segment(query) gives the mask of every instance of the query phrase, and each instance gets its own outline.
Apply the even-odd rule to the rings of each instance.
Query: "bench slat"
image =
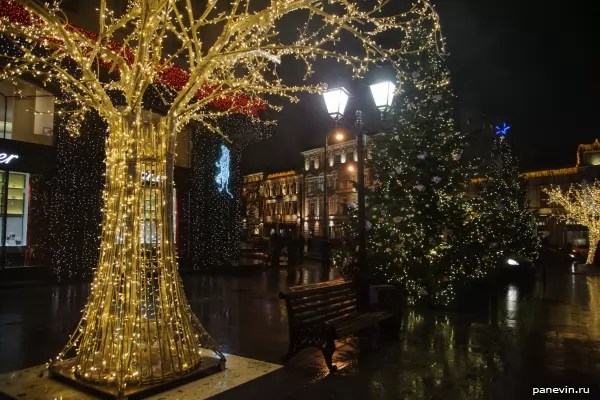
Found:
[[[300,314],[296,314],[295,317],[298,321],[304,322],[318,319],[319,317],[323,317],[327,320],[328,319],[334,319],[336,314],[339,314],[340,310],[356,309],[357,301],[355,298],[350,300],[341,302],[337,302],[325,308]]]
[[[361,321],[365,320],[372,323],[372,320],[378,320],[386,312],[380,312],[360,313],[356,318],[346,321],[335,322],[331,325],[337,330],[342,330],[346,329],[350,327],[356,323],[361,323]]]
[[[302,314],[311,311],[316,311],[334,305],[338,303],[347,302],[357,298],[356,297],[355,293],[350,292],[348,293],[344,293],[341,295],[337,295],[334,297],[329,297],[318,300],[308,299],[306,303],[295,306],[293,310],[295,314]]]
[[[331,308],[327,310],[327,312],[316,315],[311,316],[308,318],[303,318],[297,319],[302,323],[306,323],[315,325],[324,324],[325,322],[329,322],[346,315],[352,313],[356,313],[356,299],[351,302],[345,303]]]
[[[310,297],[314,295],[328,293],[332,293],[346,289],[355,286],[351,283],[344,283],[346,284],[334,285],[314,289],[294,291],[296,292],[279,293],[280,298],[287,299],[291,300],[306,297]]]
[[[356,291],[350,288],[341,291],[330,293],[320,294],[308,297],[294,299],[288,300],[294,309],[295,308],[302,307],[303,305],[331,299],[335,297],[338,297],[346,295],[351,295],[352,297],[356,297]]]

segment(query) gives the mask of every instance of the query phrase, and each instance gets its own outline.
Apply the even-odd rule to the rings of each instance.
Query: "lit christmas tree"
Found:
[[[422,298],[434,304],[447,305],[454,299],[456,284],[469,279],[471,272],[465,265],[473,258],[467,246],[472,240],[472,230],[465,229],[470,217],[470,205],[466,193],[466,184],[471,180],[473,168],[462,156],[466,145],[466,137],[455,129],[454,125],[449,72],[434,45],[419,55],[409,57],[406,64],[410,78],[403,83],[403,91],[396,97],[392,120],[394,126],[392,132],[375,137],[370,165],[376,184],[367,190],[369,269],[374,272],[374,279],[401,285],[415,301]],[[345,254],[338,254],[336,262],[342,266],[342,273],[349,278],[355,269],[355,236],[356,218],[354,206],[350,205],[351,224]],[[413,39],[426,43],[432,40],[424,26],[413,30]]]
[[[519,176],[517,161],[512,154],[511,146],[506,139],[506,135],[510,127],[506,123],[495,128],[497,136],[494,141],[491,158],[480,187],[480,200],[478,206],[482,223],[485,228],[484,240],[491,265],[495,265],[505,256],[514,254],[532,259],[536,258],[539,248],[539,241],[536,234],[535,217],[533,213],[528,207],[523,179]]]

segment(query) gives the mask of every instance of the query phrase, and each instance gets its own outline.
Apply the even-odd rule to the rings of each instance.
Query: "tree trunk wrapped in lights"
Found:
[[[5,63],[0,80],[29,73],[45,84],[59,86],[63,93],[60,102],[70,105],[66,128],[76,135],[87,112],[94,108],[108,124],[104,217],[98,267],[95,272],[91,295],[78,328],[51,368],[60,365],[72,367],[73,379],[116,388],[117,395],[124,395],[126,387],[170,381],[202,365],[201,348],[210,349],[223,359],[222,354],[192,312],[184,296],[175,258],[172,215],[173,161],[176,134],[193,120],[214,133],[222,134],[216,119],[235,113],[246,113],[254,117],[268,105],[260,96],[277,95],[295,101],[297,91],[322,92],[326,85],[287,86],[281,81],[273,65],[281,63],[283,56],[292,56],[305,62],[307,77],[312,73],[312,62],[318,57],[337,59],[349,65],[357,78],[372,64],[388,61],[403,78],[401,65],[404,55],[425,50],[419,41],[413,41],[410,32],[417,26],[431,30],[431,39],[426,46],[444,51],[438,17],[426,0],[418,0],[403,13],[385,17],[386,0],[377,1],[371,8],[345,0],[274,0],[262,7],[251,0],[233,0],[226,5],[216,0],[208,0],[203,9],[194,11],[191,0],[130,0],[123,15],[118,16],[107,8],[106,0],[98,0],[99,33],[89,33],[68,23],[58,1],[25,0],[13,1],[2,0],[0,4],[0,34],[12,42],[12,50],[1,53]],[[297,37],[286,43],[279,31],[282,18],[291,12],[305,19]],[[161,99],[166,114],[154,120],[143,109],[146,94]],[[336,48],[343,30],[363,46],[354,54]],[[377,35],[394,30],[400,35],[391,49],[376,44]],[[203,43],[204,31],[212,27],[220,32],[213,43]],[[166,41],[178,43],[170,53],[163,47]],[[62,361],[72,349],[77,349],[76,358]],[[189,71],[173,66],[175,62],[188,65]]]
[[[575,223],[587,227],[589,232],[589,250],[586,263],[592,265],[600,235],[600,202],[600,182],[596,181],[592,183],[584,185],[578,184],[572,184],[565,192],[559,187],[553,187],[544,190],[549,196],[548,200],[549,204],[554,203],[563,209],[559,212],[555,213],[555,216],[566,223]]]
[[[187,304],[177,270],[176,258],[170,238],[174,238],[173,203],[173,170],[175,138],[168,119],[161,118],[153,122],[151,114],[149,120],[123,118],[109,128],[112,134],[106,145],[107,163],[104,218],[99,264],[89,299],[79,326],[63,352],[77,345],[78,351],[74,363],[76,377],[93,383],[144,384],[156,383],[184,374],[198,366],[202,359],[202,348],[210,349],[223,356]]]

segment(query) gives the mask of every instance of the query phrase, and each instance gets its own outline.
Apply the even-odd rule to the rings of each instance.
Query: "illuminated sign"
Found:
[[[221,145],[221,155],[219,161],[215,162],[218,169],[217,174],[215,180],[218,186],[218,191],[223,192],[224,191],[232,197],[233,197],[229,190],[228,186],[229,182],[230,174],[230,151],[225,145]]]
[[[500,127],[501,126],[496,126],[496,134],[501,136],[505,136],[511,127],[505,123],[502,123],[504,124]]]
[[[17,155],[5,153],[0,153],[0,164],[9,164],[13,159],[17,159],[20,157]]]

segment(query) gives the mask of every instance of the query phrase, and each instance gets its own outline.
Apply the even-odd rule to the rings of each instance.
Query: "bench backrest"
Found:
[[[356,313],[357,301],[357,292],[354,284],[350,283],[343,283],[305,290],[300,290],[284,293],[280,293],[280,298],[285,299],[289,322],[291,326],[299,324],[312,324],[316,325],[336,320],[352,314]]]

